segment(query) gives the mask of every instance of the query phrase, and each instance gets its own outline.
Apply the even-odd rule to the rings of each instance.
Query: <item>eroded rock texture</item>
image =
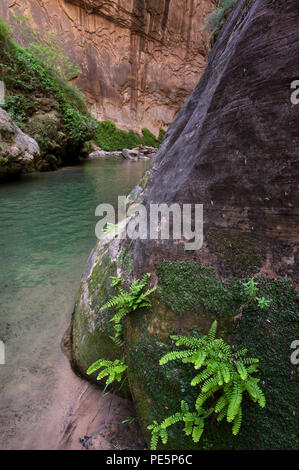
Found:
[[[297,251],[298,233],[298,167],[299,137],[298,132],[299,106],[291,103],[291,84],[298,76],[299,33],[298,26],[299,5],[295,0],[279,1],[258,0],[254,1],[243,0],[229,21],[211,53],[205,73],[193,93],[183,106],[168,132],[161,148],[157,155],[146,191],[145,201],[147,205],[151,203],[202,203],[204,207],[204,247],[195,254],[201,262],[214,264],[221,276],[234,276],[261,273],[274,277],[286,275],[298,283],[298,255]],[[184,256],[182,245],[160,244],[153,241],[140,241],[135,248],[135,265],[142,269],[149,269],[160,256]]]
[[[82,67],[83,73],[76,83],[87,95],[89,106],[93,111],[97,118],[114,120],[121,128],[132,128],[139,131],[145,126],[155,133],[162,127],[171,123],[175,114],[192,90],[205,66],[207,37],[202,28],[206,15],[212,7],[212,0],[170,0],[124,0],[104,2],[97,0],[25,0],[20,3],[12,0],[2,0],[0,7],[0,14],[7,18],[10,12],[32,14],[34,24],[42,31],[48,28],[56,31],[70,57]]]

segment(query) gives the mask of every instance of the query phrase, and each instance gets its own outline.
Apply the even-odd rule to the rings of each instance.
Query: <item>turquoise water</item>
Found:
[[[94,230],[98,219],[94,215],[96,206],[101,203],[110,203],[116,206],[118,195],[127,195],[141,177],[147,166],[145,162],[126,162],[92,161],[76,167],[68,167],[52,173],[43,173],[28,175],[18,181],[0,185],[0,339],[4,341],[6,350],[6,365],[0,365],[0,448],[9,446],[9,439],[13,439],[23,422],[34,418],[37,411],[36,407],[46,407],[49,392],[55,380],[55,363],[59,359],[61,338],[69,324],[82,273],[89,254],[96,241]]]

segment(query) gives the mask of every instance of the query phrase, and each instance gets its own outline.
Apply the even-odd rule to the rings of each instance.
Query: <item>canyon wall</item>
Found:
[[[207,14],[213,5],[211,0],[132,0],[122,0],[105,2],[98,0],[25,0],[21,2],[13,0],[2,0],[0,6],[0,15],[15,24],[9,13],[31,15],[33,26],[38,28],[41,34],[49,28],[54,31],[62,42],[65,50],[72,60],[81,66],[83,73],[74,82],[85,93],[89,108],[99,120],[111,119],[121,128],[139,130],[145,126],[155,133],[160,127],[167,126],[171,123],[176,113],[194,87],[205,67],[208,37],[202,29]]]

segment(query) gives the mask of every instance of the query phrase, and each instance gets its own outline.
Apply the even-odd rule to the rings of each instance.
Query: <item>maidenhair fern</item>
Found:
[[[163,444],[166,444],[168,440],[167,428],[171,426],[180,422],[184,422],[184,427],[183,431],[187,436],[191,436],[193,441],[196,443],[198,442],[204,430],[204,420],[212,413],[212,409],[207,412],[202,409],[191,412],[189,409],[189,405],[186,401],[182,400],[181,403],[181,411],[174,414],[168,417],[160,424],[156,421],[155,421],[150,425],[146,428],[152,431],[152,436],[150,446],[150,450],[156,450],[160,438]]]
[[[107,376],[106,385],[108,385],[115,380],[119,382],[122,380],[123,375],[127,368],[127,367],[124,363],[124,359],[119,360],[115,360],[114,362],[102,359],[99,359],[90,366],[87,371],[87,374],[90,375],[95,372],[102,368],[104,369],[97,375],[97,380],[100,380]]]
[[[151,306],[149,296],[154,292],[156,288],[149,289],[144,292],[146,286],[150,277],[150,273],[145,274],[141,280],[134,279],[130,286],[129,293],[120,287],[119,289],[119,293],[111,299],[104,305],[101,308],[102,311],[109,308],[114,308],[116,311],[114,315],[110,320],[113,324],[115,333],[113,339],[120,347],[122,344],[122,334],[123,328],[122,321],[124,317],[138,308],[142,308]],[[117,285],[120,283],[119,278],[113,278],[112,285]]]
[[[232,435],[237,435],[240,429],[242,418],[242,402],[246,393],[255,403],[264,408],[266,403],[265,397],[258,384],[260,380],[252,375],[258,371],[258,359],[247,357],[247,349],[236,352],[222,339],[215,338],[217,329],[217,321],[214,321],[207,335],[200,338],[180,336],[171,336],[178,346],[183,346],[188,349],[169,352],[160,359],[160,366],[177,359],[185,363],[191,363],[198,372],[191,381],[191,386],[199,386],[200,388],[195,404],[195,411],[190,412],[187,403],[181,402],[182,411],[164,420],[161,425],[153,424],[149,428],[152,432],[152,448],[155,449],[159,438],[167,442],[167,434],[161,431],[180,421],[185,421],[184,431],[186,435],[192,435],[193,442],[198,442],[204,430],[204,419],[212,412],[216,413],[219,422],[226,418],[227,422],[232,423]],[[204,407],[208,406],[209,411]]]
[[[101,310],[104,310],[108,308],[115,308],[116,312],[110,321],[113,323],[115,334],[113,338],[112,338],[118,346],[123,346],[122,335],[123,328],[122,321],[125,316],[139,308],[151,306],[151,303],[149,297],[156,288],[152,288],[144,291],[150,277],[150,273],[146,273],[141,280],[135,279],[132,282],[128,293],[123,288],[119,287],[119,293],[102,306]],[[89,375],[102,368],[104,369],[97,375],[97,381],[102,379],[107,376],[106,385],[107,386],[115,380],[119,382],[122,380],[122,377],[127,368],[124,362],[124,359],[120,360],[111,361],[103,359],[99,359],[88,368],[87,373]],[[119,286],[124,279],[120,276],[117,277],[111,276],[112,281],[111,286],[114,287]]]

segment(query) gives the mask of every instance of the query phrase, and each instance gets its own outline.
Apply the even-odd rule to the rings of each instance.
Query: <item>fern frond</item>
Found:
[[[208,390],[210,391],[206,393],[201,392],[198,396],[196,400],[195,406],[196,410],[200,410],[205,402],[216,392],[221,388],[221,387],[217,385],[212,389]]]
[[[244,384],[244,388],[246,389],[253,401],[257,401],[259,405],[263,408],[264,408],[266,404],[266,400],[264,394],[258,385],[257,386],[258,379],[251,377],[251,378],[247,380]]]
[[[199,350],[194,356],[194,368],[198,370],[199,369],[201,368],[207,356],[207,355],[206,351],[202,350]]]
[[[120,284],[123,280],[122,276],[110,276],[110,280],[111,278],[112,280],[111,286],[114,287]]]
[[[220,385],[219,383],[218,385],[218,379],[217,377],[215,378],[210,378],[206,380],[202,387],[202,393],[207,393],[211,390]]]
[[[161,440],[163,444],[166,444],[168,440],[168,434],[166,430],[167,429],[160,429],[160,434]]]
[[[173,415],[168,417],[162,422],[161,427],[162,428],[164,429],[172,425],[177,423],[178,422],[183,420],[183,413],[179,413],[179,412]]]
[[[105,377],[110,375],[108,369],[106,369],[102,370],[99,374],[98,373],[97,380],[100,380]]]
[[[95,362],[88,368],[86,373],[89,375],[96,371],[102,367],[108,367],[111,363],[112,362],[107,360],[101,359],[100,359]]]
[[[202,382],[206,380],[212,375],[215,373],[207,368],[206,369],[202,371],[202,372],[198,374],[192,379],[191,384],[193,386],[195,386]]]
[[[127,303],[130,297],[128,293],[121,289],[119,294],[111,299],[99,309],[102,311],[106,309],[111,308],[118,306],[122,306],[122,305]]]
[[[225,418],[227,411],[226,407],[224,407],[220,412],[217,417],[217,422],[220,422]]]
[[[197,348],[202,344],[202,340],[200,338],[192,337],[188,337],[175,335],[171,335],[170,338],[176,341],[176,346],[185,346],[191,348]]]
[[[231,379],[231,375],[229,367],[224,363],[220,363],[219,366],[220,369],[225,383],[229,383],[230,379]]]
[[[236,436],[239,432],[241,426],[242,420],[242,409],[240,405],[239,408],[235,418],[234,418],[232,430],[232,434]]]
[[[220,413],[226,407],[228,403],[227,399],[225,395],[222,395],[217,402],[215,406],[214,410],[216,413]]]
[[[233,385],[227,411],[227,420],[228,422],[232,422],[235,417],[237,413],[242,400],[242,389],[241,385],[237,376],[235,375],[233,379]]]
[[[239,361],[235,363],[237,368],[237,370],[242,380],[246,380],[248,376],[248,373],[246,368],[243,362],[241,361]]]
[[[158,438],[159,440],[159,434],[155,432],[153,432],[152,435],[150,445],[150,450],[157,450]]]
[[[182,359],[192,355],[193,353],[193,351],[188,350],[184,351],[173,351],[166,354],[159,360],[160,365],[163,365],[170,361],[178,359]]]
[[[207,339],[209,342],[214,340],[216,335],[217,329],[217,320],[215,320],[212,324],[208,333],[207,338]]]

